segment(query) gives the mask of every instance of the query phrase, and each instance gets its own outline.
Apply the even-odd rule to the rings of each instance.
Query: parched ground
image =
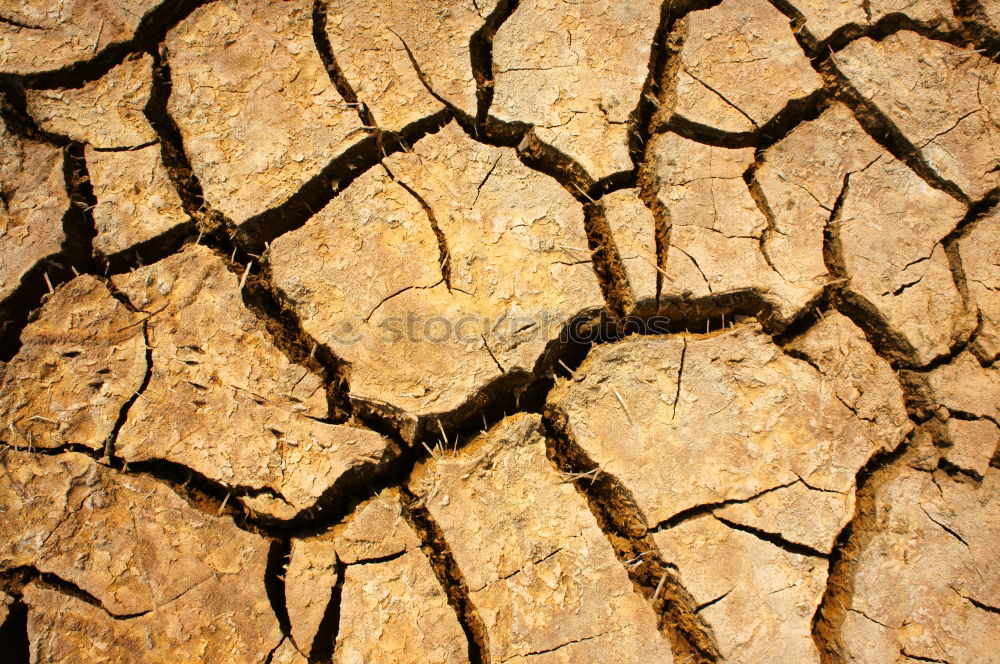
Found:
[[[0,0],[0,659],[5,662],[452,663],[990,664],[1000,659],[1000,1],[978,0]]]

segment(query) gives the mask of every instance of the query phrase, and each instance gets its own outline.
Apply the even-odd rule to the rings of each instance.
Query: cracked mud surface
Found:
[[[645,0],[459,0],[448,2],[304,0],[0,0],[0,659],[13,662],[237,662],[281,664],[394,662],[992,664],[1000,650],[1000,2],[992,0]]]

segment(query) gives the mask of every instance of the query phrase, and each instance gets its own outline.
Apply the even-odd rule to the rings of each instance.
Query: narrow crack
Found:
[[[827,584],[819,605],[813,617],[812,636],[820,655],[821,664],[845,664],[848,660],[841,642],[841,632],[855,593],[855,576],[854,569],[863,552],[878,532],[876,521],[876,492],[905,464],[906,454],[910,449],[911,438],[901,443],[895,450],[878,452],[859,470],[855,477],[856,495],[854,515],[839,533],[829,558],[830,562]]]
[[[715,519],[732,529],[752,535],[763,541],[767,542],[790,553],[803,556],[829,559],[830,554],[806,545],[788,540],[778,533],[768,531],[729,520],[714,514]]]
[[[471,664],[490,664],[489,635],[477,609],[471,599],[467,583],[447,543],[443,531],[417,497],[405,485],[400,490],[403,507],[403,515],[408,524],[421,539],[421,548],[428,557],[435,574],[451,605],[466,636],[468,643],[468,656]]]
[[[33,566],[20,566],[0,571],[0,587],[4,587],[19,596],[22,588],[30,583],[38,584],[42,587],[79,600],[98,609],[109,618],[118,621],[126,621],[150,614],[152,610],[143,611],[125,614],[117,614],[112,612],[96,597],[76,584],[54,573],[42,571]],[[13,584],[16,590],[10,588]]]
[[[755,130],[759,129],[758,122],[736,104],[730,100],[719,91],[700,78],[686,67],[683,67],[683,71],[704,87],[713,93],[726,104],[744,116],[751,124]]]
[[[393,181],[406,191],[422,208],[436,238],[439,250],[439,266],[442,279],[450,293],[452,289],[451,282],[451,273],[450,252],[445,234],[441,229],[433,210],[423,197],[407,183],[396,176],[384,163],[383,168]]]
[[[969,545],[963,537],[953,529],[936,519],[921,505],[921,509],[929,520],[939,527],[949,535],[958,541],[968,549]]]
[[[144,394],[151,380],[153,371],[152,348],[149,341],[148,322],[144,319],[141,325],[144,346],[145,371],[139,387],[122,405],[112,430],[105,442],[102,459],[106,462],[115,456],[116,444],[121,431],[125,424],[132,407]]]
[[[710,628],[697,614],[697,603],[681,583],[674,567],[664,561],[651,535],[644,516],[627,489],[618,479],[604,471],[594,477],[591,473],[597,465],[573,439],[566,416],[558,407],[547,405],[543,416],[546,438],[547,455],[557,470],[569,477],[575,476],[574,485],[587,502],[598,523],[637,590],[650,601],[659,619],[659,628],[671,641],[675,658],[701,662],[719,662],[721,658]]]
[[[675,398],[672,407],[670,422],[672,423],[675,419],[681,393],[683,372],[684,368],[687,348],[687,337],[684,337],[679,364],[677,378],[677,387],[675,393]]]
[[[997,607],[987,604],[968,596],[959,594],[961,597],[977,608],[990,613],[996,614],[1000,614],[1000,607]]]
[[[651,528],[650,533],[657,533],[674,528],[685,522],[703,515],[711,513],[731,505],[746,504],[754,501],[769,493],[793,486],[801,481],[796,480],[768,488],[746,498],[732,499],[698,505],[685,509],[662,521]]]
[[[341,97],[347,105],[355,109],[364,128],[375,131],[377,140],[379,131],[374,117],[368,106],[360,100],[355,90],[338,64],[326,30],[328,11],[328,0],[314,0],[312,14],[312,36],[315,47],[331,81]]]
[[[717,597],[699,605],[696,609],[696,613],[700,613],[704,610],[714,605],[722,600],[730,594],[734,588],[731,589],[722,594]]]
[[[512,659],[528,658],[551,653],[572,645],[600,638],[612,634],[623,631],[628,628],[624,627],[617,629],[605,631],[594,635],[583,637],[570,641],[565,642],[551,648],[519,654],[505,660],[501,664]]]
[[[938,659],[922,656],[915,655],[907,652],[905,648],[899,651],[902,656],[911,660],[923,662],[928,662],[940,664],[951,664],[948,660]]]

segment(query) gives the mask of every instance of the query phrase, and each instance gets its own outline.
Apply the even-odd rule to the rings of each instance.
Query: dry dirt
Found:
[[[436,663],[996,664],[1000,651],[1000,1],[982,0],[0,0],[0,659],[5,662]]]

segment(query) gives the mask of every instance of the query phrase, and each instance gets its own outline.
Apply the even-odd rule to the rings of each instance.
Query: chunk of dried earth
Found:
[[[123,152],[105,152],[88,148],[86,152],[89,173],[97,202],[93,212],[97,234],[94,240],[94,248],[106,256],[111,256],[192,225],[190,217],[184,212],[181,200],[173,186],[162,162],[159,145],[152,145],[138,150]]]
[[[64,173],[64,154],[57,147],[19,136],[12,132],[5,119],[0,119],[0,215],[0,303],[5,303],[19,288],[28,274],[42,262],[55,256],[62,248],[64,241],[63,218],[70,206]],[[6,329],[7,320],[0,324]]]
[[[92,212],[97,233],[93,243],[99,255],[110,257],[191,225],[162,160],[157,136],[144,114],[152,90],[152,57],[148,55],[127,60],[96,81],[77,88],[30,91],[26,95],[27,108],[43,130],[86,145],[85,156],[89,181],[97,203]]]
[[[77,88],[36,90],[26,93],[26,106],[28,111],[42,129],[100,149],[129,148],[154,142],[157,138],[144,113],[152,88],[152,56],[144,55],[138,58],[128,60],[110,70],[104,77]]]
[[[605,195],[601,200],[612,237],[620,255],[625,269],[625,275],[636,302],[641,303],[655,300],[658,294],[658,272],[656,242],[657,229],[653,214],[640,199],[638,189],[624,189]],[[589,253],[582,248],[575,254],[582,260]]]
[[[1000,648],[1000,308],[998,0],[502,0],[0,0],[0,654],[18,661],[294,664],[337,662],[888,664],[923,661],[988,664]]]
[[[105,284],[95,277],[84,275],[60,286],[44,305],[37,316],[22,332],[20,352],[0,372],[0,418],[4,425],[6,442],[22,447],[52,448],[78,445],[102,452],[111,436],[120,413],[141,387],[146,372],[145,343],[141,314],[132,312],[112,295]]]
[[[952,345],[972,331],[975,319],[965,308],[941,241],[959,224],[965,213],[964,206],[946,194],[933,188],[902,163],[885,154],[869,166],[850,175],[839,216],[831,226],[835,236],[833,252],[838,254],[851,292],[860,298],[860,307],[875,310],[896,337],[896,346],[904,349],[905,362],[923,365],[948,352]]]
[[[864,26],[868,24],[868,12],[871,6],[876,4],[880,0],[840,0],[836,2],[829,2],[825,0],[791,0],[787,3],[801,14],[804,20],[804,28],[813,39],[819,41],[825,40],[835,32],[849,26]]]
[[[322,378],[305,367],[290,361],[278,348],[264,324],[248,310],[241,299],[239,277],[228,270],[222,258],[196,244],[156,264],[114,278],[115,282],[149,318],[147,322],[152,365],[148,386],[130,410],[119,436],[116,453],[128,462],[159,459],[180,463],[207,477],[250,494],[246,500],[253,510],[288,519],[308,509],[331,490],[345,474],[358,474],[381,464],[393,454],[388,440],[372,431],[321,422],[329,413]],[[161,408],[170,403],[169,416],[164,416]]]
[[[811,633],[812,618],[823,594],[827,573],[827,560],[788,551],[746,532],[731,528],[712,515],[703,515],[653,536],[665,559],[676,566],[681,580],[697,601],[700,615],[713,630],[721,653],[727,662],[789,661],[819,664],[819,655]]]
[[[640,99],[648,72],[651,44],[659,19],[661,4],[652,0],[620,3],[603,0],[580,3],[555,3],[544,0],[530,0],[520,3],[511,17],[498,30],[493,42],[493,67],[495,91],[491,113],[501,120],[531,124],[539,138],[580,163],[591,178],[598,179],[633,167],[629,152],[629,120]]]
[[[744,133],[756,131],[792,102],[804,99],[819,89],[822,82],[795,40],[787,18],[766,0],[726,0],[715,7],[693,12],[687,17],[687,29],[673,86],[671,112],[686,124],[729,133]]]
[[[909,430],[900,389],[888,365],[875,355],[859,330],[842,316],[829,316],[795,343],[789,355],[750,323],[707,336],[633,337],[616,344],[594,348],[580,369],[578,379],[561,383],[552,396],[552,404],[566,416],[567,434],[601,470],[620,479],[650,523],[669,524],[694,509],[747,503],[727,511],[727,518],[769,531],[822,552],[830,552],[835,538],[853,512],[854,475],[876,451],[895,448]],[[808,509],[813,518],[802,518],[789,508]]]
[[[978,221],[959,243],[959,252],[970,297],[978,309],[979,327],[973,340],[972,349],[983,362],[992,362],[1000,357],[1000,210],[996,210],[991,214]]]
[[[835,103],[815,120],[799,125],[784,139],[765,151],[753,173],[751,192],[757,192],[758,202],[769,221],[768,227],[762,232],[760,250],[777,273],[800,290],[799,305],[832,280],[824,258],[824,233],[831,221],[847,175],[862,170],[884,153],[883,149],[865,133],[846,106]]]
[[[582,498],[547,461],[539,415],[519,414],[502,421],[455,456],[442,455],[421,465],[410,484],[440,529],[467,583],[470,600],[476,607],[487,632],[491,660],[525,662],[545,652],[544,661],[672,662],[670,641],[657,629],[657,617],[648,603],[636,592]]]
[[[330,160],[364,137],[355,109],[347,106],[330,80],[312,40],[312,2],[308,0],[227,0],[202,6],[169,33],[166,42],[173,85],[168,110],[178,127],[195,174],[200,178],[206,202],[238,224],[282,202],[323,169]]]
[[[513,149],[487,147],[468,138],[454,123],[418,143],[410,153],[395,154],[357,180],[301,228],[275,240],[268,255],[276,284],[301,318],[303,329],[349,364],[351,398],[367,408],[384,411],[399,421],[404,437],[412,438],[421,426],[437,432],[436,418],[448,419],[457,409],[473,407],[506,374],[518,381],[530,373],[571,318],[599,309],[604,303],[590,262],[580,262],[580,248],[587,246],[581,206],[558,183],[521,165]]]
[[[32,583],[25,589],[24,600],[29,606],[27,635],[32,654],[40,661],[134,661],[137,653],[142,653],[142,661],[152,664],[168,664],[179,660],[204,662],[208,664],[257,664],[267,661],[270,652],[280,643],[281,633],[267,602],[262,583],[247,585],[243,578],[211,587],[199,586],[168,604],[148,613],[123,620],[110,616],[100,608],[72,596]],[[246,594],[248,589],[259,591],[260,595]]]

